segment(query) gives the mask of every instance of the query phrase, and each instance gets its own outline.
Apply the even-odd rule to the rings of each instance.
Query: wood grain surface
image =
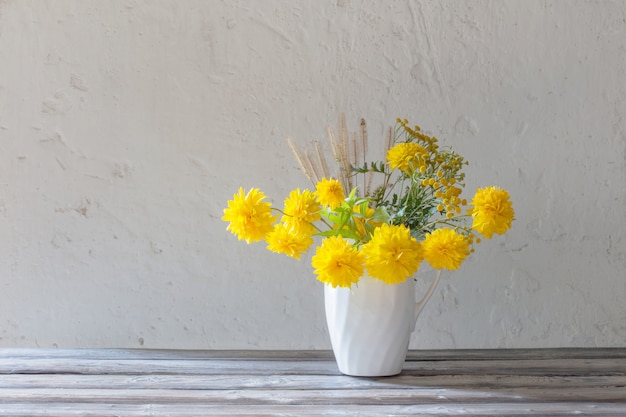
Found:
[[[410,351],[403,371],[399,376],[378,378],[358,378],[340,375],[329,351],[195,351],[108,349],[0,349],[0,416],[346,416],[626,416],[626,349],[569,349],[464,350]]]

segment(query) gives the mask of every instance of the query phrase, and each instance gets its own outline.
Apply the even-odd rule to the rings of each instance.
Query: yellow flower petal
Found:
[[[387,162],[392,169],[399,169],[404,172],[409,172],[416,169],[420,169],[420,166],[423,166],[428,155],[427,151],[419,144],[411,142],[406,142],[404,143],[400,143],[391,148],[387,153]]]
[[[416,273],[423,258],[422,253],[421,245],[415,238],[411,237],[410,230],[403,225],[393,225],[383,224],[375,229],[371,240],[360,249],[366,257],[365,261],[368,274],[389,284],[393,284],[403,282],[410,276]]]
[[[323,206],[327,206],[331,209],[338,207],[346,199],[345,194],[340,182],[334,179],[329,179],[323,178],[316,186],[315,194],[318,202]]]
[[[285,200],[282,221],[297,234],[312,234],[316,231],[313,223],[321,218],[320,212],[321,207],[317,201],[313,192],[306,190],[300,191],[299,188],[292,191],[287,199]]]
[[[491,238],[494,233],[503,234],[509,229],[514,218],[514,210],[507,191],[498,187],[492,186],[477,190],[471,204],[472,208],[470,210],[473,220],[472,228],[487,238]]]
[[[267,235],[266,240],[268,244],[267,249],[274,252],[283,254],[299,260],[301,255],[308,250],[308,249],[314,242],[312,236],[304,233],[298,234],[294,233],[293,230],[283,223],[276,224],[272,231]]]
[[[452,229],[446,228],[441,228],[427,234],[422,244],[425,258],[434,269],[443,269],[454,270],[458,269],[464,260],[469,254],[469,239],[463,235],[459,234]]]
[[[221,219],[229,223],[227,229],[241,240],[245,240],[248,244],[254,242],[262,240],[271,231],[278,216],[272,214],[271,203],[262,201],[266,198],[266,195],[255,187],[246,193],[240,186],[239,192],[234,195],[232,200],[228,201],[228,207],[224,209],[224,215]]]
[[[317,279],[334,287],[349,287],[354,283],[358,282],[364,271],[364,260],[363,255],[346,240],[338,236],[333,236],[323,240],[321,245],[317,249],[315,254],[312,258],[312,265],[317,275]]]

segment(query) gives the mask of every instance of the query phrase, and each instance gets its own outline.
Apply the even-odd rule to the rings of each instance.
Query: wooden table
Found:
[[[195,351],[76,349],[0,349],[0,416],[239,416],[243,415],[264,416],[520,416],[535,415],[626,416],[626,349],[467,350],[410,351],[403,374],[384,378],[359,378],[344,376],[338,372],[331,353],[326,351]]]

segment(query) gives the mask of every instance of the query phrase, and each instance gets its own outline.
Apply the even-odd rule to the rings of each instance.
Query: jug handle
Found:
[[[440,279],[441,274],[441,270],[437,270],[437,273],[435,278],[432,282],[430,286],[425,294],[421,300],[415,304],[415,310],[413,324],[412,328],[414,328],[418,317],[424,307],[433,294],[437,286]]]

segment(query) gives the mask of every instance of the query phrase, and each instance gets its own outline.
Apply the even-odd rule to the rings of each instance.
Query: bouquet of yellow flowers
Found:
[[[422,261],[426,260],[434,269],[457,270],[482,237],[491,238],[494,233],[503,234],[509,229],[514,218],[514,211],[507,191],[495,186],[478,189],[469,204],[461,195],[465,176],[462,170],[466,160],[450,148],[440,148],[438,138],[424,134],[418,126],[410,127],[407,120],[398,119],[394,129],[388,129],[385,161],[367,162],[367,133],[365,121],[361,120],[360,135],[348,134],[343,116],[340,120],[339,137],[329,128],[330,148],[338,170],[332,175],[320,144],[316,142],[313,155],[302,151],[288,138],[290,146],[303,172],[314,186],[314,190],[298,188],[290,192],[281,209],[272,206],[263,192],[256,188],[246,191],[241,187],[224,210],[223,220],[228,222],[227,230],[248,243],[265,241],[269,250],[298,259],[315,243],[314,236],[322,240],[312,258],[312,265],[319,280],[334,287],[349,287],[357,282],[365,273],[388,284],[400,283],[416,273]]]

